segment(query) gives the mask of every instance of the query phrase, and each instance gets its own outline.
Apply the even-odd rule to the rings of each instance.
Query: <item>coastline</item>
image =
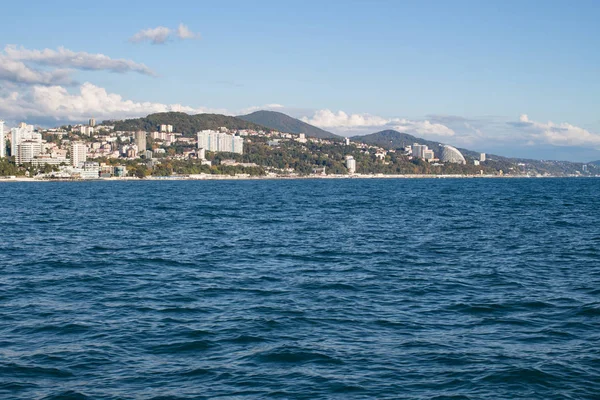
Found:
[[[321,179],[325,180],[332,179],[336,180],[341,179],[529,179],[552,178],[575,178],[596,177],[594,176],[536,176],[514,175],[427,175],[423,174],[405,175],[386,175],[382,174],[368,175],[317,175],[295,176],[273,176],[221,175],[199,174],[197,175],[189,175],[162,177],[148,177],[144,178],[130,177],[116,177],[92,179],[55,179],[39,178],[17,177],[0,177],[0,183],[21,182],[113,182],[166,181],[195,181],[218,180],[232,181],[247,180],[302,180]]]

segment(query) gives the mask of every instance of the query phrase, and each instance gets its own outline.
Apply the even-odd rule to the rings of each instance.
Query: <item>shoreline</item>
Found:
[[[135,177],[116,177],[92,179],[59,179],[16,177],[0,177],[0,183],[21,182],[127,182],[158,181],[203,181],[220,180],[229,181],[252,180],[306,180],[319,179],[326,180],[331,179],[335,180],[342,179],[453,179],[532,179],[555,178],[593,178],[598,176],[529,176],[507,175],[424,175],[420,174],[410,175],[386,175],[382,174],[370,175],[318,175],[296,176],[272,176],[220,175],[200,174],[198,175],[187,175],[179,176],[139,178]]]

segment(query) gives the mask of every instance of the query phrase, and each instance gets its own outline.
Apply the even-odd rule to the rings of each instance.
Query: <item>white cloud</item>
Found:
[[[317,110],[311,118],[306,117],[300,118],[305,122],[326,129],[334,129],[339,132],[358,130],[363,130],[368,128],[375,129],[394,129],[403,132],[413,134],[435,136],[454,136],[454,131],[445,125],[438,123],[433,123],[428,120],[410,120],[402,118],[385,118],[368,114],[348,114],[343,111],[333,112],[330,110]]]
[[[343,111],[339,111],[335,113],[327,109],[322,110],[317,110],[314,114],[312,118],[304,117],[301,119],[305,122],[322,128],[344,128],[349,129],[361,127],[373,127],[386,125],[389,121],[389,120],[379,117],[366,114],[353,114],[349,115]]]
[[[200,34],[192,32],[187,26],[182,23],[178,26],[177,32],[177,36],[181,39],[183,40],[188,39],[193,39],[200,38]]]
[[[73,83],[71,76],[72,71],[67,69],[58,69],[51,71],[44,71],[33,68],[20,61],[11,59],[8,57],[0,53],[0,81],[4,81],[21,84],[33,84],[54,85],[58,84],[65,85],[69,85]]]
[[[163,26],[159,26],[155,28],[143,29],[132,36],[129,41],[133,43],[138,43],[147,41],[153,44],[165,44],[174,36],[181,40],[194,39],[200,38],[200,34],[190,30],[187,25],[181,23],[176,30]]]
[[[600,149],[600,134],[593,133],[583,128],[567,123],[555,123],[551,121],[545,123],[536,121],[530,120],[527,114],[522,114],[519,119],[519,123],[512,123],[510,124],[525,131],[533,142],[545,143],[557,146],[591,146]]]
[[[454,136],[455,132],[450,128],[442,124],[437,123],[433,123],[427,120],[419,121],[413,121],[405,119],[401,119],[399,120],[394,120],[393,123],[394,129],[400,131],[419,135],[432,136],[443,136],[447,137]]]
[[[4,49],[5,58],[9,60],[30,63],[50,67],[71,68],[83,70],[103,70],[120,73],[130,72],[136,72],[147,75],[154,75],[154,72],[146,65],[129,60],[123,59],[113,59],[103,54],[95,54],[84,52],[77,52],[61,47],[56,50],[49,49],[37,50],[27,49],[8,44]],[[53,83],[51,82],[40,82],[43,83]]]
[[[146,29],[140,31],[133,35],[129,40],[129,41],[133,43],[137,43],[145,41],[149,41],[153,44],[165,44],[171,34],[171,29],[166,27],[160,26],[159,27]]]
[[[119,94],[109,93],[104,89],[89,83],[83,83],[77,93],[70,93],[66,88],[59,86],[46,86],[36,85],[31,87],[25,93],[11,92],[0,96],[0,113],[7,118],[17,119],[38,118],[52,118],[57,120],[80,121],[85,119],[92,115],[107,119],[145,116],[151,113],[174,111],[184,112],[192,114],[211,112],[212,113],[228,113],[227,110],[200,107],[196,108],[177,104],[166,104],[151,102],[139,102],[123,99]]]

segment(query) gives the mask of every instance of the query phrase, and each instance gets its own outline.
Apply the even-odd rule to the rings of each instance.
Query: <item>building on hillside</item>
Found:
[[[41,141],[33,140],[21,140],[16,147],[16,152],[15,159],[17,165],[21,165],[27,163],[32,163],[35,157],[41,154],[42,150],[42,145]]]
[[[160,127],[160,132],[168,133],[172,133],[173,131],[173,126],[171,125],[165,124],[161,124]]]
[[[213,152],[228,152],[240,154],[243,154],[243,138],[236,136],[212,130],[204,130],[197,133],[197,148]]]
[[[346,168],[348,169],[348,173],[352,174],[356,173],[356,160],[352,157],[354,156],[346,156]]]
[[[40,151],[41,152],[42,137],[41,134],[34,131],[34,127],[32,125],[28,125],[22,122],[15,128],[11,128],[11,156],[18,157],[18,145],[24,141],[31,141],[39,143]]]
[[[411,148],[411,153],[413,157],[419,158],[423,158],[423,153],[427,148],[427,146],[425,145],[419,145],[418,143],[414,143]]]
[[[92,126],[85,126],[83,125],[79,127],[79,132],[83,135],[89,136],[93,136],[95,131],[95,128]]]
[[[297,138],[296,141],[300,143],[305,143],[307,142],[306,135],[304,133],[300,133]]]
[[[420,158],[426,160],[430,162],[435,160],[435,155],[433,150],[429,149],[427,145],[422,145],[415,143],[411,146],[406,146],[405,151],[411,155],[416,158]]]
[[[441,153],[440,160],[443,162],[463,164],[466,164],[466,160],[462,154],[459,150],[452,146],[446,145],[441,145],[442,150]]]
[[[71,145],[71,160],[72,166],[78,168],[82,164],[87,161],[87,147],[84,143],[78,142],[72,142]]]
[[[434,151],[430,149],[427,149],[423,151],[423,156],[421,157],[427,161],[433,161],[435,158]]]
[[[486,160],[486,153],[480,153],[480,157],[479,161],[481,162],[485,162]]]
[[[346,146],[350,145],[350,139],[349,137],[345,137],[344,142]]]
[[[90,118],[88,123],[89,127],[94,127],[96,126],[96,122],[95,118]]]
[[[6,157],[6,140],[4,130],[4,121],[0,119],[0,158],[2,158]]]
[[[34,167],[38,167],[46,165],[50,165],[59,166],[65,164],[65,165],[70,163],[70,160],[64,157],[60,156],[56,156],[49,154],[40,154],[33,158],[31,162]]]
[[[137,145],[138,151],[141,154],[145,151],[147,147],[146,140],[147,133],[144,131],[137,131],[135,134],[135,144]]]

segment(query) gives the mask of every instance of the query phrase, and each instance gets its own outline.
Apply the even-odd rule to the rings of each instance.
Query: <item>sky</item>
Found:
[[[392,129],[470,149],[508,156],[585,162],[600,159],[600,4],[597,0],[559,1],[462,1],[338,0],[290,2],[221,0],[217,1],[106,1],[99,2],[30,0],[26,6],[14,1],[2,5],[0,32],[0,117],[10,126],[22,121],[47,127],[72,122],[145,116],[150,113],[175,110],[190,113],[212,112],[237,115],[261,109],[277,110],[343,136],[350,136]]]

